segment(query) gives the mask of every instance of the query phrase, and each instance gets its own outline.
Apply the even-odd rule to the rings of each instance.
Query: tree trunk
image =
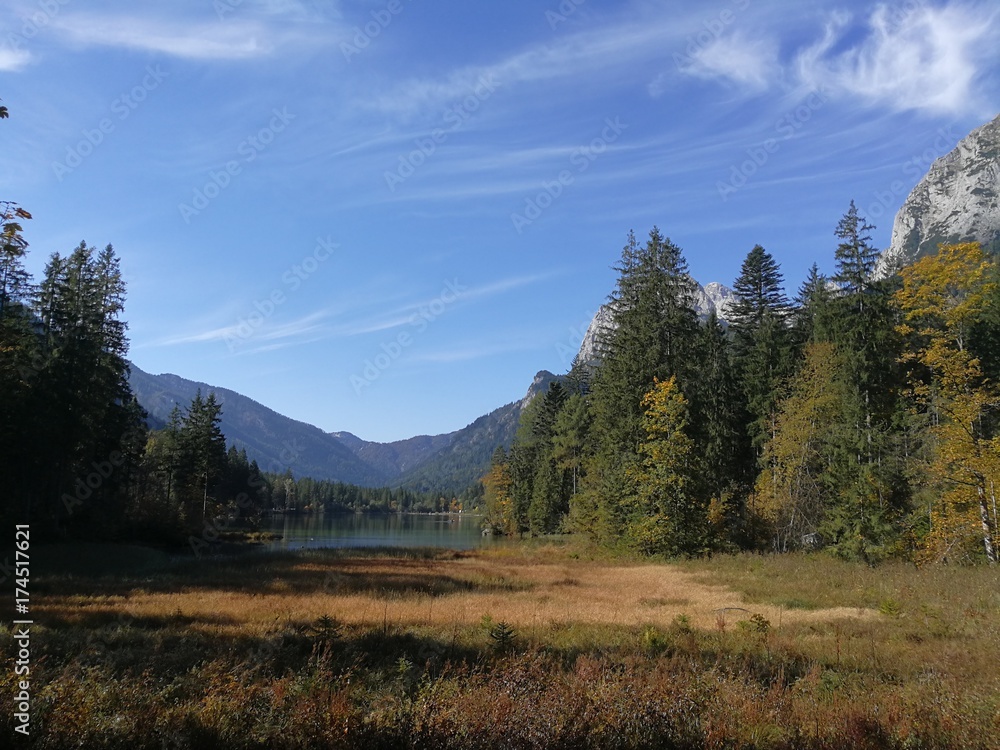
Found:
[[[993,542],[993,534],[992,525],[990,521],[989,512],[985,489],[982,482],[977,487],[979,499],[980,514],[983,533],[984,545],[987,559],[990,565],[995,565],[997,562],[996,551]]]

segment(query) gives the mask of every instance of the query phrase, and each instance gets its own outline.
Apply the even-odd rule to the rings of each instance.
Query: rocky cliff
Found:
[[[995,119],[975,130],[959,142],[955,149],[934,161],[928,172],[913,189],[896,216],[890,245],[880,260],[878,273],[883,276],[935,251],[940,243],[976,241],[993,250],[1000,249],[1000,133],[1000,114]]]
[[[733,293],[731,289],[717,282],[710,282],[703,287],[696,283],[694,306],[696,311],[701,319],[707,319],[712,311],[715,311],[720,320],[725,321],[730,307],[733,302]],[[579,362],[594,363],[598,361],[596,348],[600,331],[613,327],[613,322],[610,308],[605,303],[595,315],[583,338],[577,357]]]

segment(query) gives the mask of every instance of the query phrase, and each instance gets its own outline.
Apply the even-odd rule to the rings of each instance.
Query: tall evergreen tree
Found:
[[[792,316],[793,342],[799,347],[803,347],[807,344],[829,341],[831,336],[830,305],[832,297],[826,277],[819,273],[817,264],[813,263],[795,298]]]
[[[698,486],[699,492],[713,501],[722,515],[719,519],[730,538],[741,539],[745,536],[743,526],[745,500],[753,481],[754,461],[746,429],[747,413],[730,340],[713,310],[701,330],[698,348],[699,377],[689,386],[693,391],[692,403],[697,404],[698,412],[691,414],[693,424],[690,429],[699,459]]]
[[[845,556],[873,560],[888,551],[898,530],[894,525],[908,504],[909,491],[904,480],[898,439],[902,410],[899,367],[900,341],[896,329],[898,319],[892,300],[894,280],[876,279],[874,273],[879,253],[871,246],[868,232],[873,228],[858,213],[853,200],[847,213],[838,224],[835,234],[840,241],[836,249],[837,271],[833,279],[840,287],[831,307],[831,338],[844,365],[845,395],[841,412],[849,429],[830,460],[836,469],[839,492],[832,507],[827,509],[824,533],[836,551]]]
[[[872,246],[870,231],[876,228],[861,217],[852,199],[847,212],[839,221],[834,234],[840,240],[835,253],[837,272],[832,278],[848,296],[862,295],[855,298],[859,307],[863,307],[865,294],[871,290],[875,281],[874,274],[879,255],[878,251]]]
[[[734,334],[735,355],[749,420],[748,434],[756,454],[760,455],[764,443],[774,432],[773,417],[781,386],[788,374],[791,361],[791,342],[788,324],[790,306],[782,288],[783,278],[778,265],[763,247],[756,245],[748,254],[743,263],[740,275],[734,283],[734,302],[729,311],[730,326]]]
[[[629,470],[639,462],[638,446],[645,441],[643,399],[656,378],[664,380],[675,377],[681,389],[694,378],[698,324],[694,306],[695,286],[680,248],[667,239],[654,227],[645,246],[640,247],[630,232],[618,266],[619,280],[609,302],[614,325],[599,338],[599,353],[602,363],[591,382],[591,402],[597,441],[588,471],[588,490],[578,500],[580,512],[576,514],[578,521],[598,536],[612,537],[619,533],[624,522],[621,505],[625,498],[634,494],[634,472]]]
[[[210,513],[215,510],[215,492],[217,483],[222,477],[226,464],[226,443],[220,427],[221,419],[221,406],[217,401],[214,393],[210,393],[207,398],[203,398],[199,389],[189,408],[179,435],[183,471],[179,480],[184,492],[185,515],[189,522],[207,520]],[[210,495],[213,503],[209,507]]]
[[[41,514],[56,528],[73,515],[75,524],[88,520],[105,530],[114,527],[112,519],[121,520],[127,471],[114,471],[88,494],[79,484],[82,478],[88,478],[94,465],[103,466],[113,454],[129,453],[122,465],[135,466],[141,445],[127,437],[139,431],[142,413],[134,407],[128,379],[126,324],[119,318],[124,308],[125,286],[111,246],[95,256],[95,250],[82,243],[66,259],[53,255],[39,289],[36,308],[41,320],[41,347],[44,366],[38,374],[33,409],[47,432],[38,456],[47,471],[38,472],[42,478],[35,495],[42,501]]]

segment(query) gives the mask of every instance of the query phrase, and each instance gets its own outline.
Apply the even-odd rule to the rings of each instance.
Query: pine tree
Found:
[[[182,488],[186,519],[201,523],[208,520],[209,512],[215,510],[215,491],[226,465],[226,443],[220,427],[221,417],[221,406],[212,392],[207,398],[203,398],[199,389],[188,410],[178,436],[181,455],[179,477],[179,483]],[[211,494],[212,508],[208,507]]]
[[[798,347],[803,347],[807,344],[829,341],[831,337],[830,304],[832,298],[826,277],[819,273],[818,266],[814,263],[811,267],[805,280],[799,289],[794,302],[792,317],[793,340]]]
[[[858,213],[852,201],[849,211],[838,224],[837,271],[833,278],[841,286],[831,305],[831,338],[844,365],[843,374],[847,388],[841,411],[849,428],[830,461],[838,473],[839,494],[827,512],[825,532],[839,555],[872,561],[891,549],[898,531],[896,520],[906,512],[910,493],[905,481],[899,441],[902,406],[900,395],[901,374],[898,363],[900,343],[896,330],[897,314],[892,303],[893,280],[878,280],[873,275],[879,252],[871,247],[868,232],[873,228]]]
[[[740,274],[733,286],[733,302],[729,308],[727,317],[738,339],[752,335],[755,330],[759,329],[768,315],[773,315],[783,320],[789,316],[790,306],[783,290],[783,276],[778,265],[771,254],[758,244],[749,252],[742,265]]]
[[[756,245],[748,254],[742,266],[741,273],[734,283],[734,301],[729,313],[730,323],[734,336],[735,356],[749,421],[748,434],[757,457],[761,453],[764,442],[772,436],[774,431],[773,417],[781,386],[788,374],[791,361],[791,343],[788,325],[790,306],[782,288],[783,279],[777,263],[760,245]]]
[[[571,495],[576,496],[581,481],[591,422],[590,411],[586,398],[579,393],[573,393],[568,397],[557,415],[552,432],[552,456],[558,467],[571,475]]]
[[[864,296],[872,287],[874,280],[874,274],[879,254],[871,245],[870,231],[875,228],[860,216],[853,199],[847,212],[838,223],[835,234],[840,240],[835,255],[838,269],[833,279],[848,296],[861,295],[858,299],[859,306],[863,306]]]
[[[631,468],[639,462],[638,446],[645,440],[642,400],[657,378],[664,380],[674,376],[681,387],[695,379],[698,324],[694,306],[694,286],[681,250],[654,227],[645,246],[639,247],[631,232],[618,266],[619,280],[609,302],[614,325],[600,337],[598,348],[601,364],[592,378],[590,394],[596,440],[593,456],[588,463],[586,491],[577,498],[576,524],[598,537],[613,538],[620,532],[624,520],[620,503],[634,492]]]
[[[695,394],[691,400],[697,407],[697,413],[691,407],[692,425],[690,430],[702,467],[698,478],[699,492],[715,503],[718,526],[732,539],[743,539],[744,504],[753,480],[755,464],[746,428],[747,414],[732,351],[732,344],[713,310],[701,330],[698,351],[700,377],[689,386]]]
[[[114,252],[110,245],[95,257],[95,250],[82,243],[66,258],[54,255],[47,266],[45,277],[39,287],[35,307],[40,319],[40,353],[44,363],[32,388],[37,397],[31,406],[37,417],[40,443],[37,456],[48,471],[33,470],[40,477],[33,492],[42,502],[41,514],[55,527],[60,526],[72,516],[75,525],[89,524],[103,533],[111,532],[122,519],[129,471],[137,466],[142,445],[134,436],[141,431],[142,411],[134,407],[128,379],[126,324],[119,318],[124,308],[125,288]],[[83,502],[79,486],[80,476],[88,476],[93,465],[108,461],[111,455],[124,453],[126,469],[112,472]]]

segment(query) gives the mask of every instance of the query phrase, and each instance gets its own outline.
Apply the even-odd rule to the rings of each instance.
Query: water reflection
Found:
[[[494,537],[483,537],[481,531],[482,517],[464,514],[438,515],[406,514],[332,514],[298,514],[275,517],[266,529],[283,537],[268,546],[273,550],[336,547],[437,547],[456,549],[470,549],[501,542]]]

